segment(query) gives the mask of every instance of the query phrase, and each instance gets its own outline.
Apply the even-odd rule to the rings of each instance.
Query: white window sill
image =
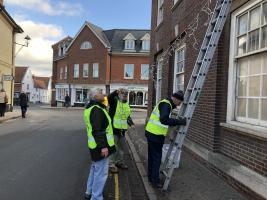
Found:
[[[267,140],[267,128],[253,125],[243,123],[235,121],[229,121],[231,122],[224,123],[220,123],[220,126],[234,130],[238,131],[242,134],[247,136],[254,137],[261,139]]]

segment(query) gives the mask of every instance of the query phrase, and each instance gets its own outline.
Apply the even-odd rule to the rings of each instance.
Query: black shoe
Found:
[[[85,194],[84,198],[87,199],[91,199],[91,195],[89,194]]]
[[[163,188],[163,184],[161,183],[151,183],[152,187],[158,189],[159,189]]]

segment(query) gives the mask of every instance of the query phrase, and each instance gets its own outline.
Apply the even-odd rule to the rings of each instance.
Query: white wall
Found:
[[[29,98],[30,97],[29,101],[32,102],[36,101],[35,100],[34,94],[35,92],[34,84],[31,71],[32,70],[28,69],[27,70],[23,78],[22,83],[22,91],[26,92],[24,93],[28,93],[30,94]]]

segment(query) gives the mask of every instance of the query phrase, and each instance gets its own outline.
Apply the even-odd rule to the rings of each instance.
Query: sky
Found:
[[[24,47],[19,51],[20,46],[16,44],[16,66],[29,66],[34,74],[40,76],[51,76],[52,72],[52,50],[51,45],[62,39],[66,36],[74,37],[86,20],[104,29],[122,28],[133,29],[150,29],[151,13],[151,0],[67,0],[4,0],[5,7],[8,12],[17,23],[25,32],[21,34],[17,34],[16,42],[23,44],[26,43],[24,39],[26,35],[29,35],[31,39],[28,47]]]

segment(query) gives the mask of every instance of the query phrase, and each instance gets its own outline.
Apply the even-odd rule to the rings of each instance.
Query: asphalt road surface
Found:
[[[0,125],[0,200],[74,200],[83,199],[87,179],[90,165],[90,158],[87,146],[87,137],[84,127],[82,110],[57,110],[43,109],[36,107],[31,109],[26,119],[18,119],[8,121]],[[117,175],[110,175],[105,188],[105,199],[138,200],[147,199],[138,173],[128,151],[126,157],[130,170],[121,172]]]

